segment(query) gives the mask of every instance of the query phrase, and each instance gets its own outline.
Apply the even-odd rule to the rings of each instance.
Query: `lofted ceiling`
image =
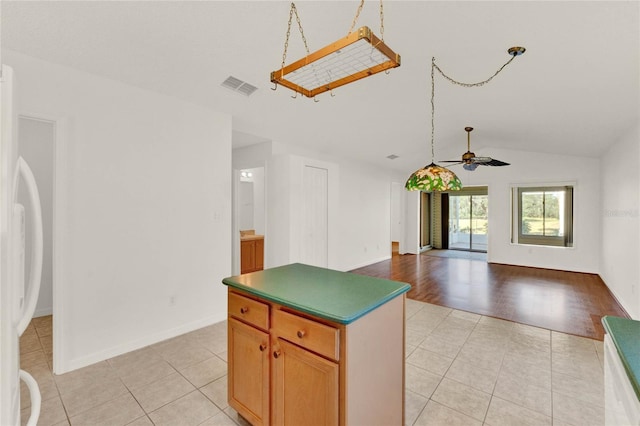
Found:
[[[388,73],[377,74],[318,97],[318,102],[302,97],[291,99],[292,91],[282,87],[273,92],[268,75],[281,64],[290,5],[288,1],[1,1],[2,47],[14,51],[197,103],[233,115],[234,147],[270,140],[311,147],[326,154],[344,156],[409,173],[430,161],[430,65],[432,55],[446,74],[468,83],[486,79],[510,58],[506,50],[513,45],[528,48],[486,86],[470,88],[455,86],[436,74],[435,122],[436,160],[455,159],[466,150],[466,126],[473,126],[472,149],[480,155],[489,155],[492,148],[597,157],[638,122],[640,90],[640,30],[638,1],[492,1],[385,1],[384,6],[384,41],[402,57],[402,65]],[[347,35],[359,1],[300,1],[296,4],[309,48],[314,51]],[[356,26],[367,25],[380,36],[379,2],[367,0]],[[220,86],[231,75],[259,88],[250,98]],[[305,50],[294,18],[286,63],[303,57]],[[385,158],[392,153],[399,157],[393,161]]]

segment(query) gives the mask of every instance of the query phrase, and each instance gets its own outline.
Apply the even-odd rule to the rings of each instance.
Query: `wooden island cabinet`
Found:
[[[293,264],[223,279],[228,288],[228,397],[230,406],[253,425],[326,425],[404,425],[404,307],[407,284],[298,264]]]

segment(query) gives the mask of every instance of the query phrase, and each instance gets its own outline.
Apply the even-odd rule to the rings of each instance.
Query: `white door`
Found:
[[[303,215],[302,223],[303,229],[302,235],[304,239],[301,243],[301,262],[310,265],[322,267],[328,267],[328,169],[305,165],[303,173],[303,185],[304,191],[302,211]]]

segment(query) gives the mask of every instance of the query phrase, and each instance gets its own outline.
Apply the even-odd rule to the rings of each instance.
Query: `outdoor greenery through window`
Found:
[[[487,187],[468,187],[458,191],[449,193],[449,198],[448,249],[455,249],[486,252],[488,243],[488,215],[489,203]]]
[[[518,243],[557,246],[572,246],[573,240],[573,186],[559,186],[557,187],[523,187],[517,188]]]

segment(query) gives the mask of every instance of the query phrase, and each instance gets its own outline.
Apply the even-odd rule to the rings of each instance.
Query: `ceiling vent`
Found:
[[[221,85],[236,92],[249,96],[255,92],[258,88],[252,85],[230,75]]]

